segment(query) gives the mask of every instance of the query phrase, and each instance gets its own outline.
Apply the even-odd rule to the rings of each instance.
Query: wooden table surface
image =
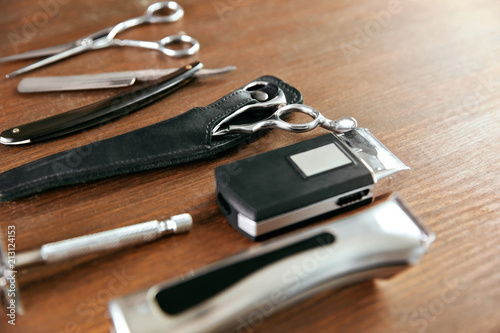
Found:
[[[240,86],[264,74],[275,75],[301,90],[305,102],[331,117],[353,116],[414,170],[411,176],[397,190],[438,237],[421,263],[388,280],[364,283],[335,291],[327,291],[267,319],[248,330],[254,332],[500,332],[500,173],[500,111],[500,2],[491,0],[471,1],[400,1],[396,0],[306,1],[182,0],[186,16],[178,23],[143,26],[122,35],[129,38],[151,40],[182,31],[199,39],[202,50],[192,58],[170,59],[156,52],[130,48],[117,48],[90,52],[19,77],[0,80],[0,129],[5,129],[95,102],[116,93],[110,90],[35,94],[20,94],[15,90],[22,77],[99,73],[109,71],[177,67],[198,59],[208,68],[237,65],[237,71],[222,77],[200,80],[148,108],[101,127],[50,142],[18,147],[0,146],[0,172],[52,154],[140,128],[174,116],[196,106],[207,105]],[[0,205],[1,227],[5,238],[8,226],[16,226],[16,251],[29,250],[45,243],[187,212],[194,216],[193,231],[88,261],[19,271],[18,280],[26,314],[16,317],[16,326],[7,324],[8,316],[0,316],[0,332],[108,332],[110,327],[107,305],[109,300],[194,270],[248,248],[253,243],[230,227],[215,203],[213,170],[216,166],[317,136],[326,132],[320,129],[302,135],[273,131],[259,141],[215,160],[118,177],[59,189]],[[152,1],[0,0],[0,56],[63,43],[142,13]],[[32,62],[26,60],[0,64],[2,76]]]

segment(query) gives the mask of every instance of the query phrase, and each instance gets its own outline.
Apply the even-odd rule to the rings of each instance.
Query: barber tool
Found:
[[[248,123],[262,116],[262,113],[273,112],[277,106],[285,100],[291,104],[301,103],[302,97],[299,91],[275,77],[265,76],[255,80],[271,83],[268,85],[254,86],[249,89],[243,87],[232,92],[207,106],[194,108],[180,115],[152,125],[111,138],[42,158],[0,174],[0,201],[12,200],[57,187],[81,183],[108,177],[214,158],[228,150],[259,139],[263,135],[257,134],[233,133],[222,136],[212,136],[212,130],[219,122],[248,105],[253,105],[254,110],[239,115],[237,120]],[[79,161],[75,167],[74,159]],[[273,89],[272,84],[280,89]]]
[[[81,75],[61,76],[45,77],[25,78],[21,80],[18,86],[19,93],[32,93],[58,91],[68,91],[115,88],[131,86],[139,82],[144,82],[156,80],[177,70],[176,68],[170,68],[168,69],[154,69],[105,73]],[[193,75],[197,78],[206,78],[227,73],[235,70],[236,66],[226,66],[226,67],[215,69],[201,69]]]
[[[196,62],[181,68],[159,79],[143,85],[135,87],[111,97],[83,107],[43,119],[8,129],[0,133],[0,143],[7,145],[18,145],[42,141],[73,133],[101,124],[106,123],[113,119],[127,115],[144,107],[153,103],[193,80],[196,74],[203,66],[200,62]]]
[[[357,127],[357,123],[355,119],[351,117],[335,120],[331,120],[326,118],[317,110],[309,106],[292,104],[287,105],[286,101],[276,105],[277,110],[265,119],[252,123],[247,123],[243,124],[235,123],[235,121],[242,113],[254,112],[255,106],[250,106],[241,109],[237,112],[229,116],[219,123],[212,131],[212,136],[220,136],[232,133],[244,133],[251,134],[263,130],[277,128],[296,133],[300,133],[309,131],[319,126],[337,133],[341,133],[349,131]],[[292,113],[303,113],[308,115],[314,119],[304,124],[291,123],[282,118]],[[280,89],[271,84],[263,82],[255,82],[251,88],[262,86],[268,89]]]
[[[365,128],[358,128],[339,134],[330,133],[215,168],[217,200],[221,210],[232,226],[251,239],[258,240],[295,224],[326,213],[353,208],[366,204],[383,194],[387,193],[410,173],[410,169],[402,162]]]
[[[233,329],[239,332],[253,331],[252,314],[265,312],[265,318],[284,308],[326,289],[338,288],[372,278],[387,278],[418,262],[428,249],[435,237],[404,204],[398,196],[392,196],[389,200],[381,202],[358,214],[252,247],[246,251],[181,277],[111,301],[109,307],[116,333],[202,332],[220,332]]]
[[[19,300],[15,276],[18,270],[34,265],[47,264],[53,264],[97,253],[108,251],[115,251],[127,247],[153,241],[165,235],[189,232],[192,226],[192,217],[188,214],[176,215],[165,221],[151,221],[97,233],[46,244],[37,249],[25,252],[15,253],[14,249],[8,243],[7,253],[2,243],[2,236],[0,231],[0,257],[2,261],[0,265],[0,286],[4,305],[15,303],[18,311],[22,313],[22,308]],[[11,283],[16,287],[11,289]],[[10,291],[16,289],[17,293]]]
[[[184,12],[181,6],[177,3],[172,1],[154,3],[148,7],[144,15],[124,21],[115,25],[96,32],[72,42],[59,45],[0,58],[0,62],[4,62],[38,57],[50,55],[51,56],[6,75],[7,78],[22,74],[84,52],[110,47],[121,46],[128,46],[156,50],[170,57],[182,57],[196,54],[199,50],[200,46],[198,41],[192,37],[184,34],[180,34],[168,36],[158,41],[144,41],[124,39],[122,40],[116,38],[116,35],[124,31],[142,24],[167,23],[174,22],[183,17]],[[185,49],[178,49],[170,48],[173,44],[184,43],[192,46]]]

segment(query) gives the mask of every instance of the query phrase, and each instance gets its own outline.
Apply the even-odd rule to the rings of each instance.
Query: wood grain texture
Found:
[[[0,172],[55,153],[156,123],[196,106],[204,106],[257,77],[270,73],[290,83],[303,93],[305,102],[332,118],[354,116],[414,170],[411,176],[398,191],[437,235],[437,240],[420,264],[387,281],[368,282],[336,291],[326,292],[279,313],[252,327],[251,332],[500,332],[500,173],[500,111],[500,2],[491,0],[469,1],[392,1],[262,0],[249,1],[217,0],[207,1],[181,0],[186,16],[174,24],[142,26],[123,35],[129,38],[154,40],[183,30],[201,41],[201,53],[188,59],[169,59],[156,52],[129,48],[117,48],[90,52],[34,72],[28,76],[84,74],[111,71],[181,66],[194,60],[202,61],[208,69],[236,64],[237,71],[223,77],[200,80],[160,102],[120,120],[63,139],[22,147],[0,147]],[[319,135],[324,129],[300,135],[274,131],[255,143],[215,160],[129,175],[56,190],[0,205],[0,226],[5,235],[8,225],[16,225],[18,251],[32,249],[45,243],[186,212],[193,214],[195,225],[189,234],[168,238],[87,262],[45,267],[18,272],[26,315],[17,319],[15,327],[8,325],[5,315],[0,317],[0,332],[108,332],[110,325],[106,307],[110,299],[186,273],[250,247],[252,243],[232,229],[219,211],[215,202],[213,170],[219,165]],[[0,57],[69,41],[141,13],[152,1],[0,0]],[[73,109],[115,94],[111,90],[20,95],[15,88],[22,77],[0,80],[0,125],[3,129]],[[2,76],[31,62],[29,60],[0,64]]]

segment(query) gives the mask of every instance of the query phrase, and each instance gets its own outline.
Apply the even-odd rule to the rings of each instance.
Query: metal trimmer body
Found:
[[[269,315],[304,298],[328,288],[335,288],[373,278],[386,278],[418,262],[434,239],[434,234],[426,229],[416,216],[406,207],[397,195],[355,215],[317,227],[255,246],[246,251],[177,279],[113,300],[109,306],[116,333],[205,332],[216,332],[233,329],[244,331],[253,325],[249,319],[252,312],[259,311],[259,305],[265,304]]]

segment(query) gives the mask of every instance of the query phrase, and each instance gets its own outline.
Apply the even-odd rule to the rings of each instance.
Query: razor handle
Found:
[[[396,195],[392,198],[353,216],[299,233],[255,246],[246,251],[175,280],[113,300],[109,305],[116,333],[163,332],[216,332],[227,330],[245,331],[252,327],[252,313],[257,312],[265,317],[306,297],[328,288],[340,287],[367,279],[388,277],[417,262],[426,251],[434,237],[404,205]]]
[[[122,117],[145,107],[161,99],[194,79],[194,74],[204,66],[201,63],[197,62],[181,68],[172,73],[162,77],[149,83],[130,88],[125,91],[108,98],[86,106],[12,128],[6,130],[0,133],[0,143],[7,145],[18,145],[37,142],[51,139],[83,130],[95,126],[106,123],[116,118]]]

